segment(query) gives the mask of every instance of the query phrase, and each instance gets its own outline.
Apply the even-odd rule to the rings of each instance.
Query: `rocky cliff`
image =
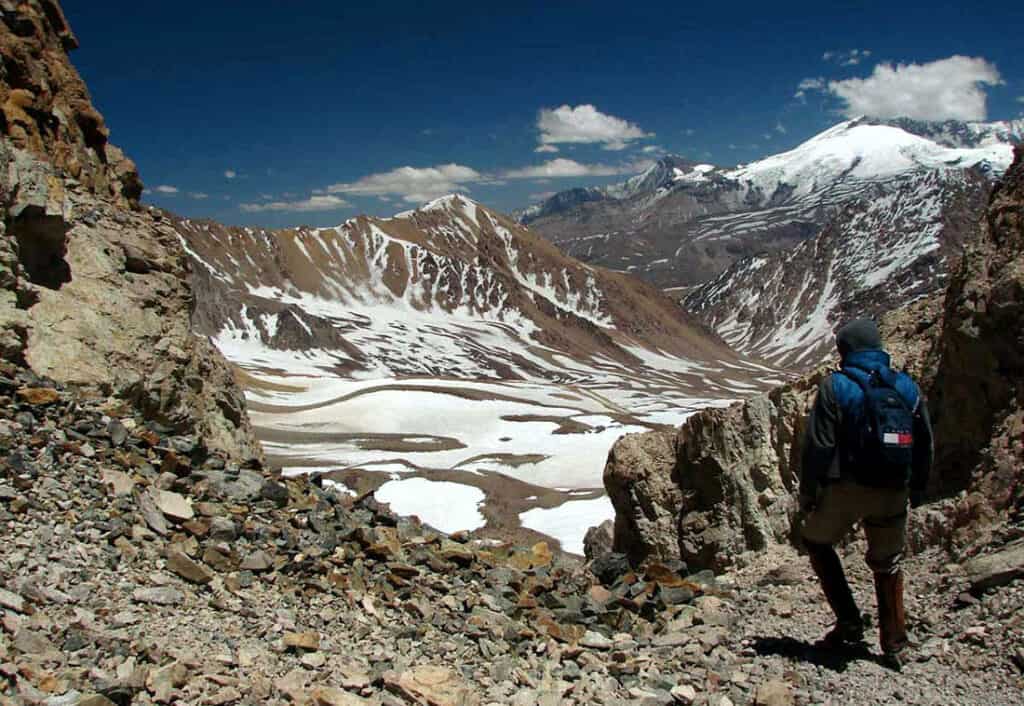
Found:
[[[948,494],[967,488],[969,492],[967,502],[984,506],[993,513],[1015,506],[1019,509],[1024,492],[1024,387],[1024,177],[1024,149],[1017,148],[1013,166],[995,190],[979,238],[969,244],[951,283],[945,302],[944,326],[938,352],[939,366],[934,389],[937,432],[940,439],[938,465],[944,481],[940,489]]]
[[[1018,147],[1013,165],[994,191],[980,231],[968,244],[944,299],[928,297],[886,316],[881,326],[897,366],[905,367],[918,377],[929,398],[936,424],[937,462],[930,490],[933,502],[911,516],[911,543],[916,550],[932,544],[956,545],[976,540],[984,530],[1020,513],[1024,487],[1024,402],[1020,382],[1024,376],[1024,150]],[[694,567],[725,568],[743,553],[786,541],[791,534],[802,428],[821,371],[792,384],[724,410],[708,410],[691,417],[675,435],[655,432],[623,437],[610,452],[603,480],[616,510],[615,547],[633,560],[681,558]]]
[[[220,354],[190,331],[191,294],[188,263],[176,236],[160,214],[137,207],[143,188],[134,164],[108,141],[108,129],[67,55],[77,44],[58,3],[52,0],[2,1],[0,29],[0,195],[0,356],[93,395],[124,397],[168,431],[199,434],[209,448],[241,460],[262,456],[246,417],[244,400]]]

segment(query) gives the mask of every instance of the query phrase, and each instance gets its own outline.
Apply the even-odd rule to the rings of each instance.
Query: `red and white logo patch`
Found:
[[[885,432],[883,438],[883,442],[887,445],[891,445],[903,447],[912,446],[913,444],[913,435],[905,432]]]

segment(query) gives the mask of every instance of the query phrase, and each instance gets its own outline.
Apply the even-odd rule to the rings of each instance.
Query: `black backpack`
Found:
[[[918,400],[907,400],[897,387],[902,376],[888,369],[866,371],[858,368],[853,370],[843,369],[839,372],[856,383],[863,392],[864,404],[862,414],[847,424],[847,439],[841,460],[845,466],[844,470],[862,484],[875,487],[904,488],[909,484],[913,459],[914,437],[914,421]]]

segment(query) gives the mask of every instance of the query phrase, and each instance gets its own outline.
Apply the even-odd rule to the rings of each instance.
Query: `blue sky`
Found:
[[[935,3],[753,3],[469,2],[209,1],[185,12],[179,3],[114,0],[64,0],[64,9],[82,45],[72,56],[117,142],[138,164],[147,188],[146,200],[182,214],[253,226],[332,225],[358,213],[388,215],[443,192],[460,189],[484,203],[506,211],[524,206],[547,192],[620,180],[663,151],[727,166],[784,150],[856,112],[909,113],[921,118],[1011,119],[1024,113],[1024,3],[953,4]]]

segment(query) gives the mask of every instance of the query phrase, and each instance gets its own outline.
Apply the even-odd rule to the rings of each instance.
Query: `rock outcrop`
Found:
[[[995,189],[980,234],[969,242],[945,296],[923,298],[883,318],[881,328],[897,367],[904,367],[917,377],[929,399],[936,427],[937,460],[930,493],[935,502],[912,514],[909,531],[912,550],[938,545],[950,547],[984,543],[984,527],[1021,514],[1024,495],[1024,315],[1024,150],[1017,148],[1015,162]],[[787,540],[794,530],[791,492],[797,485],[802,427],[820,372],[791,385],[722,410],[706,410],[689,419],[674,437],[661,432],[623,437],[610,452],[604,482],[616,509],[615,550],[627,553],[631,560],[682,558],[693,568],[725,568],[744,552]]]
[[[654,560],[682,559],[692,568],[723,569],[744,551],[761,549],[787,539],[795,506],[792,496],[798,482],[798,465],[804,421],[819,376],[810,376],[797,382],[724,409],[706,410],[691,417],[676,434],[657,432],[624,436],[611,450],[604,476],[605,486],[616,510],[614,549],[626,553],[634,564]]]
[[[210,344],[190,331],[192,301],[189,266],[177,235],[160,213],[137,206],[143,187],[133,163],[108,141],[109,132],[66,53],[78,44],[54,0],[3,1],[0,25],[0,195],[0,355],[90,394],[125,398],[170,432],[199,434],[210,449],[240,460],[262,458],[246,416],[244,399],[224,360]]]
[[[940,490],[948,494],[969,490],[969,501],[995,513],[1020,504],[1024,494],[1024,357],[1024,149],[1018,147],[1014,164],[995,190],[979,238],[968,245],[946,297],[944,324],[939,352],[939,368],[933,394],[936,401],[936,424],[939,443],[938,468],[945,481]]]

